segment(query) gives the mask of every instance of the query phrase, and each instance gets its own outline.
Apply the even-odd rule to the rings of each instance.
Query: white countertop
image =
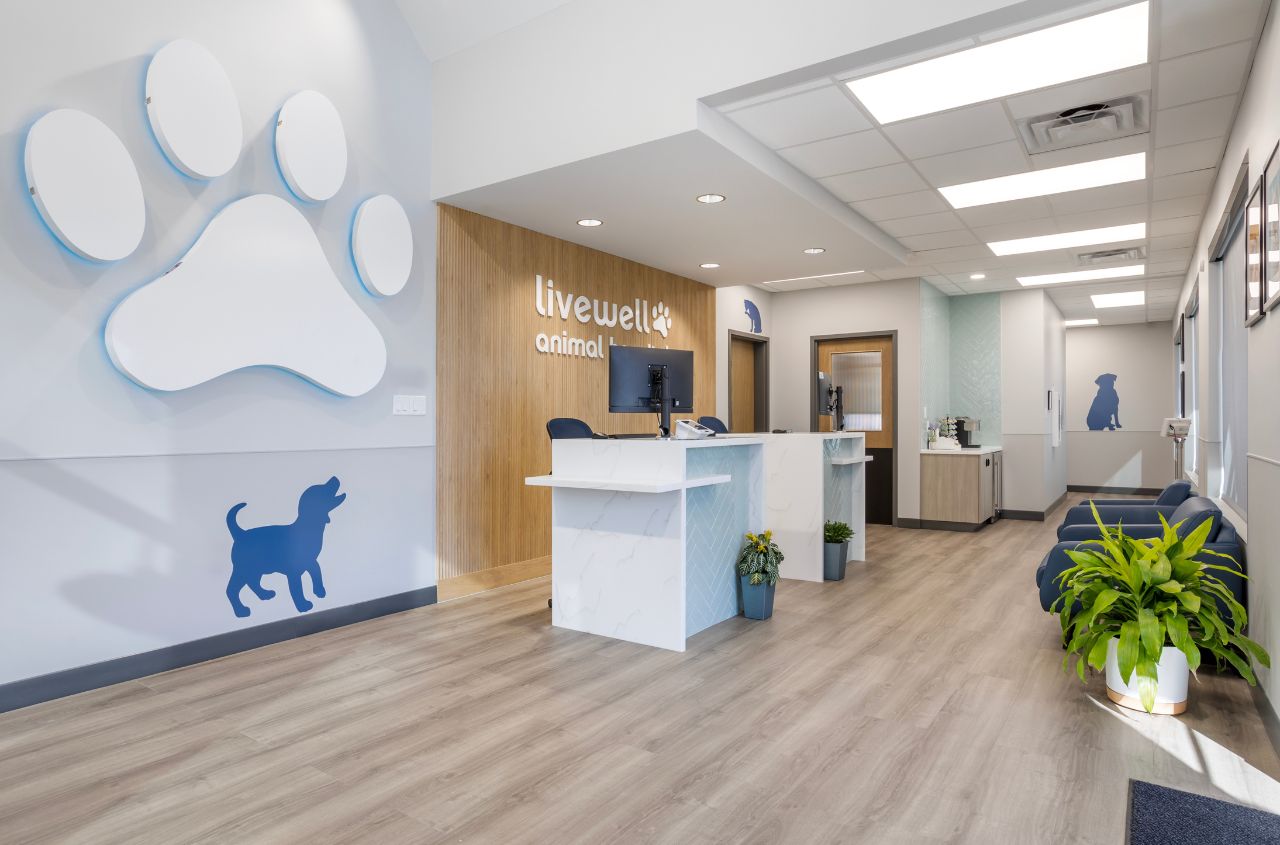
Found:
[[[680,440],[673,438],[634,438],[624,437],[604,439],[592,439],[580,438],[585,442],[596,444],[659,444],[674,445],[685,448],[701,448],[721,446],[735,446],[759,444],[763,443],[762,435],[720,435],[698,440]]]
[[[739,434],[735,433],[721,434],[717,435],[716,439],[731,439],[739,441],[746,439],[753,439],[760,440],[776,438],[799,438],[806,437],[828,439],[843,439],[864,438],[866,433],[849,431],[837,432],[816,432],[796,431],[792,432]]]
[[[991,454],[1002,451],[1002,447],[996,446],[984,446],[975,448],[965,448],[957,450],[937,450],[925,449],[920,452],[921,455],[981,455]]]

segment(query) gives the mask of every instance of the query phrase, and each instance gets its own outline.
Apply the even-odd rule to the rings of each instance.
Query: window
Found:
[[[1243,516],[1247,518],[1247,457],[1248,427],[1247,418],[1248,330],[1244,323],[1245,305],[1244,301],[1246,261],[1244,227],[1238,225],[1230,238],[1219,263],[1222,285],[1221,332],[1219,382],[1221,389],[1222,485],[1220,496]]]
[[[844,407],[849,430],[866,431],[881,431],[883,426],[882,407],[882,360],[880,350],[832,353],[832,366],[834,385],[843,387]]]

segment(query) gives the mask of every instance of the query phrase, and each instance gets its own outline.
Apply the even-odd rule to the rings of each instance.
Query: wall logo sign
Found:
[[[761,313],[755,303],[748,299],[744,299],[744,311],[750,322],[750,331],[757,334],[761,333],[762,329]]]
[[[1115,387],[1117,375],[1109,373],[1105,373],[1098,376],[1094,383],[1098,385],[1098,389],[1089,409],[1086,420],[1088,429],[1092,431],[1113,430],[1122,427],[1118,418],[1119,397]]]
[[[636,299],[624,305],[558,290],[553,279],[535,275],[535,307],[540,316],[580,325],[642,333],[647,335],[658,334],[663,341],[668,337],[673,321],[669,306],[660,301],[654,306],[644,299]],[[534,339],[535,348],[541,353],[604,360],[607,346],[616,345],[615,337],[597,333],[594,338],[573,337],[567,329],[559,332],[539,332]]]
[[[318,599],[326,596],[318,557],[322,549],[325,527],[330,521],[330,513],[346,499],[346,493],[338,494],[339,478],[332,477],[325,483],[308,487],[299,498],[297,519],[289,525],[272,525],[246,529],[238,524],[237,516],[247,503],[238,503],[227,512],[226,521],[233,539],[231,554],[232,572],[225,592],[236,617],[250,617],[250,608],[241,602],[240,595],[246,585],[263,602],[272,598],[277,594],[261,585],[262,578],[268,574],[279,573],[285,575],[292,600],[298,613],[309,611],[313,606],[304,593],[302,579],[304,573],[309,575],[313,593]]]

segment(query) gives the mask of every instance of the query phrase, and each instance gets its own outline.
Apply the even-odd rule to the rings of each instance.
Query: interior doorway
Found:
[[[728,389],[729,419],[725,422],[731,432],[741,433],[765,432],[769,430],[768,400],[768,338],[760,335],[729,330]]]
[[[866,520],[876,524],[896,524],[896,407],[897,401],[896,332],[821,336],[812,338],[811,396],[811,431],[833,431],[834,416],[819,413],[819,404],[826,398],[818,396],[818,372],[825,374],[831,386],[843,388],[844,430],[864,432],[866,439],[866,452],[875,459],[867,467]]]

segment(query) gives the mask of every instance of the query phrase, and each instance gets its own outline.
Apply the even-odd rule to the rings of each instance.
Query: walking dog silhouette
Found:
[[[1113,430],[1122,427],[1118,417],[1119,397],[1114,385],[1117,379],[1115,374],[1105,373],[1098,376],[1094,383],[1098,385],[1098,390],[1089,409],[1086,422],[1090,431]]]
[[[300,495],[297,520],[287,525],[273,525],[244,529],[238,524],[237,514],[247,503],[236,504],[227,512],[226,521],[233,539],[231,554],[233,569],[225,592],[237,617],[249,617],[251,610],[239,600],[242,589],[247,586],[262,601],[275,597],[275,591],[262,587],[261,580],[265,574],[280,573],[286,576],[291,597],[298,612],[308,612],[314,605],[305,596],[302,583],[303,572],[309,574],[314,595],[319,599],[326,596],[318,557],[322,548],[325,527],[330,521],[330,513],[346,499],[346,493],[338,494],[339,478],[332,477],[326,483],[310,486]]]

